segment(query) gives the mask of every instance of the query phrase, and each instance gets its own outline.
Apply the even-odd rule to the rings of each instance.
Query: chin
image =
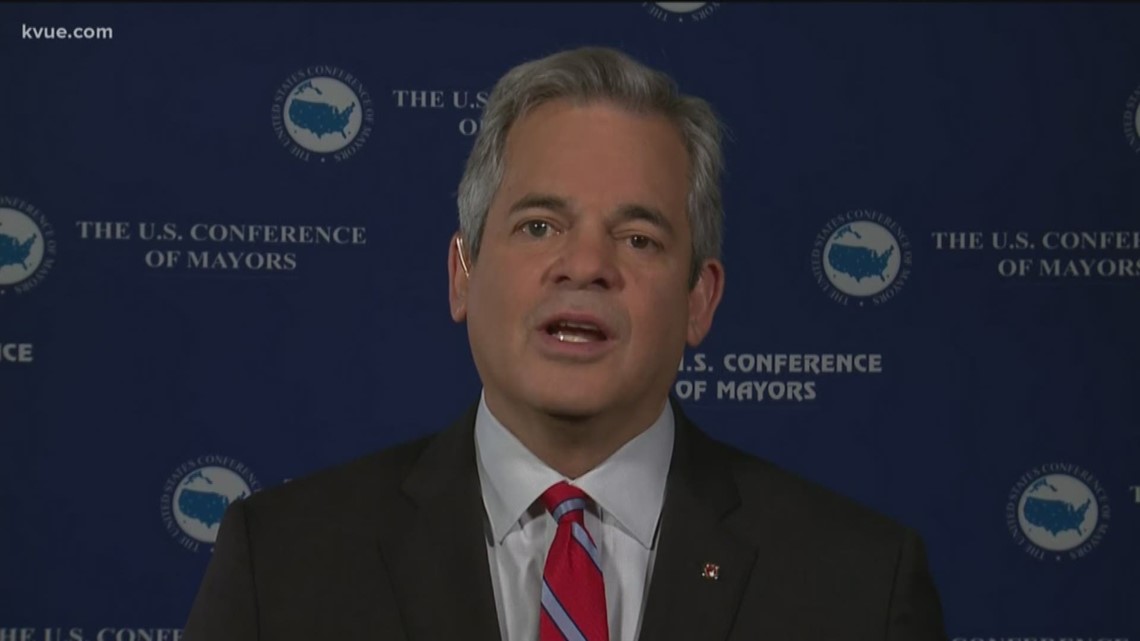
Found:
[[[611,403],[609,398],[595,389],[593,385],[576,386],[571,383],[564,386],[539,390],[531,396],[535,401],[534,406],[541,411],[555,417],[565,419],[586,419],[603,413]]]

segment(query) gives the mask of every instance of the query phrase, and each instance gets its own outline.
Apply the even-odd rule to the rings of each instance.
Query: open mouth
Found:
[[[548,334],[556,338],[559,342],[570,343],[584,343],[599,342],[607,340],[606,332],[597,325],[586,322],[555,320],[547,325],[546,330]]]

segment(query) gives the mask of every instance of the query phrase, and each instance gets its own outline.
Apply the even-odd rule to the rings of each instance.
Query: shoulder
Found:
[[[696,475],[716,479],[722,494],[732,496],[720,522],[732,537],[756,553],[754,577],[761,577],[752,598],[788,615],[794,623],[788,630],[823,624],[832,633],[827,638],[869,637],[880,634],[885,621],[892,639],[945,639],[938,596],[930,576],[921,539],[916,532],[885,515],[842,494],[739,449],[699,433],[690,439],[691,459],[704,469]]]
[[[711,461],[719,461],[731,476],[739,496],[739,504],[731,519],[739,533],[750,539],[760,539],[758,533],[778,529],[787,542],[818,547],[868,548],[881,549],[886,555],[895,554],[911,530],[875,509],[856,501],[836,490],[782,468],[771,462],[700,433],[693,446],[704,450],[704,459]]]
[[[438,434],[433,434],[387,448],[328,468],[322,469],[257,493],[241,501],[246,520],[260,529],[330,527],[343,528],[352,523],[371,521],[381,512],[397,512],[407,502],[401,491],[401,485],[416,462]]]

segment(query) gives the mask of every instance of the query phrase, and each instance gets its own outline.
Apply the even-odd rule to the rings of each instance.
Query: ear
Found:
[[[711,328],[715,312],[722,297],[725,280],[723,264],[719,260],[713,259],[707,259],[703,263],[698,274],[698,280],[689,292],[689,314],[687,330],[687,342],[690,347],[697,347],[708,333]]]
[[[467,314],[468,267],[465,263],[466,257],[466,252],[460,255],[462,239],[457,231],[451,238],[448,256],[449,298],[451,315],[454,321],[458,323],[465,321]]]

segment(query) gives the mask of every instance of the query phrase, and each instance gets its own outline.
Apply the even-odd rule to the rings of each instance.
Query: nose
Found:
[[[621,286],[621,275],[617,263],[617,250],[616,243],[607,230],[584,225],[577,225],[566,233],[557,259],[552,267],[551,279],[561,287],[577,289],[596,289],[607,290]]]

